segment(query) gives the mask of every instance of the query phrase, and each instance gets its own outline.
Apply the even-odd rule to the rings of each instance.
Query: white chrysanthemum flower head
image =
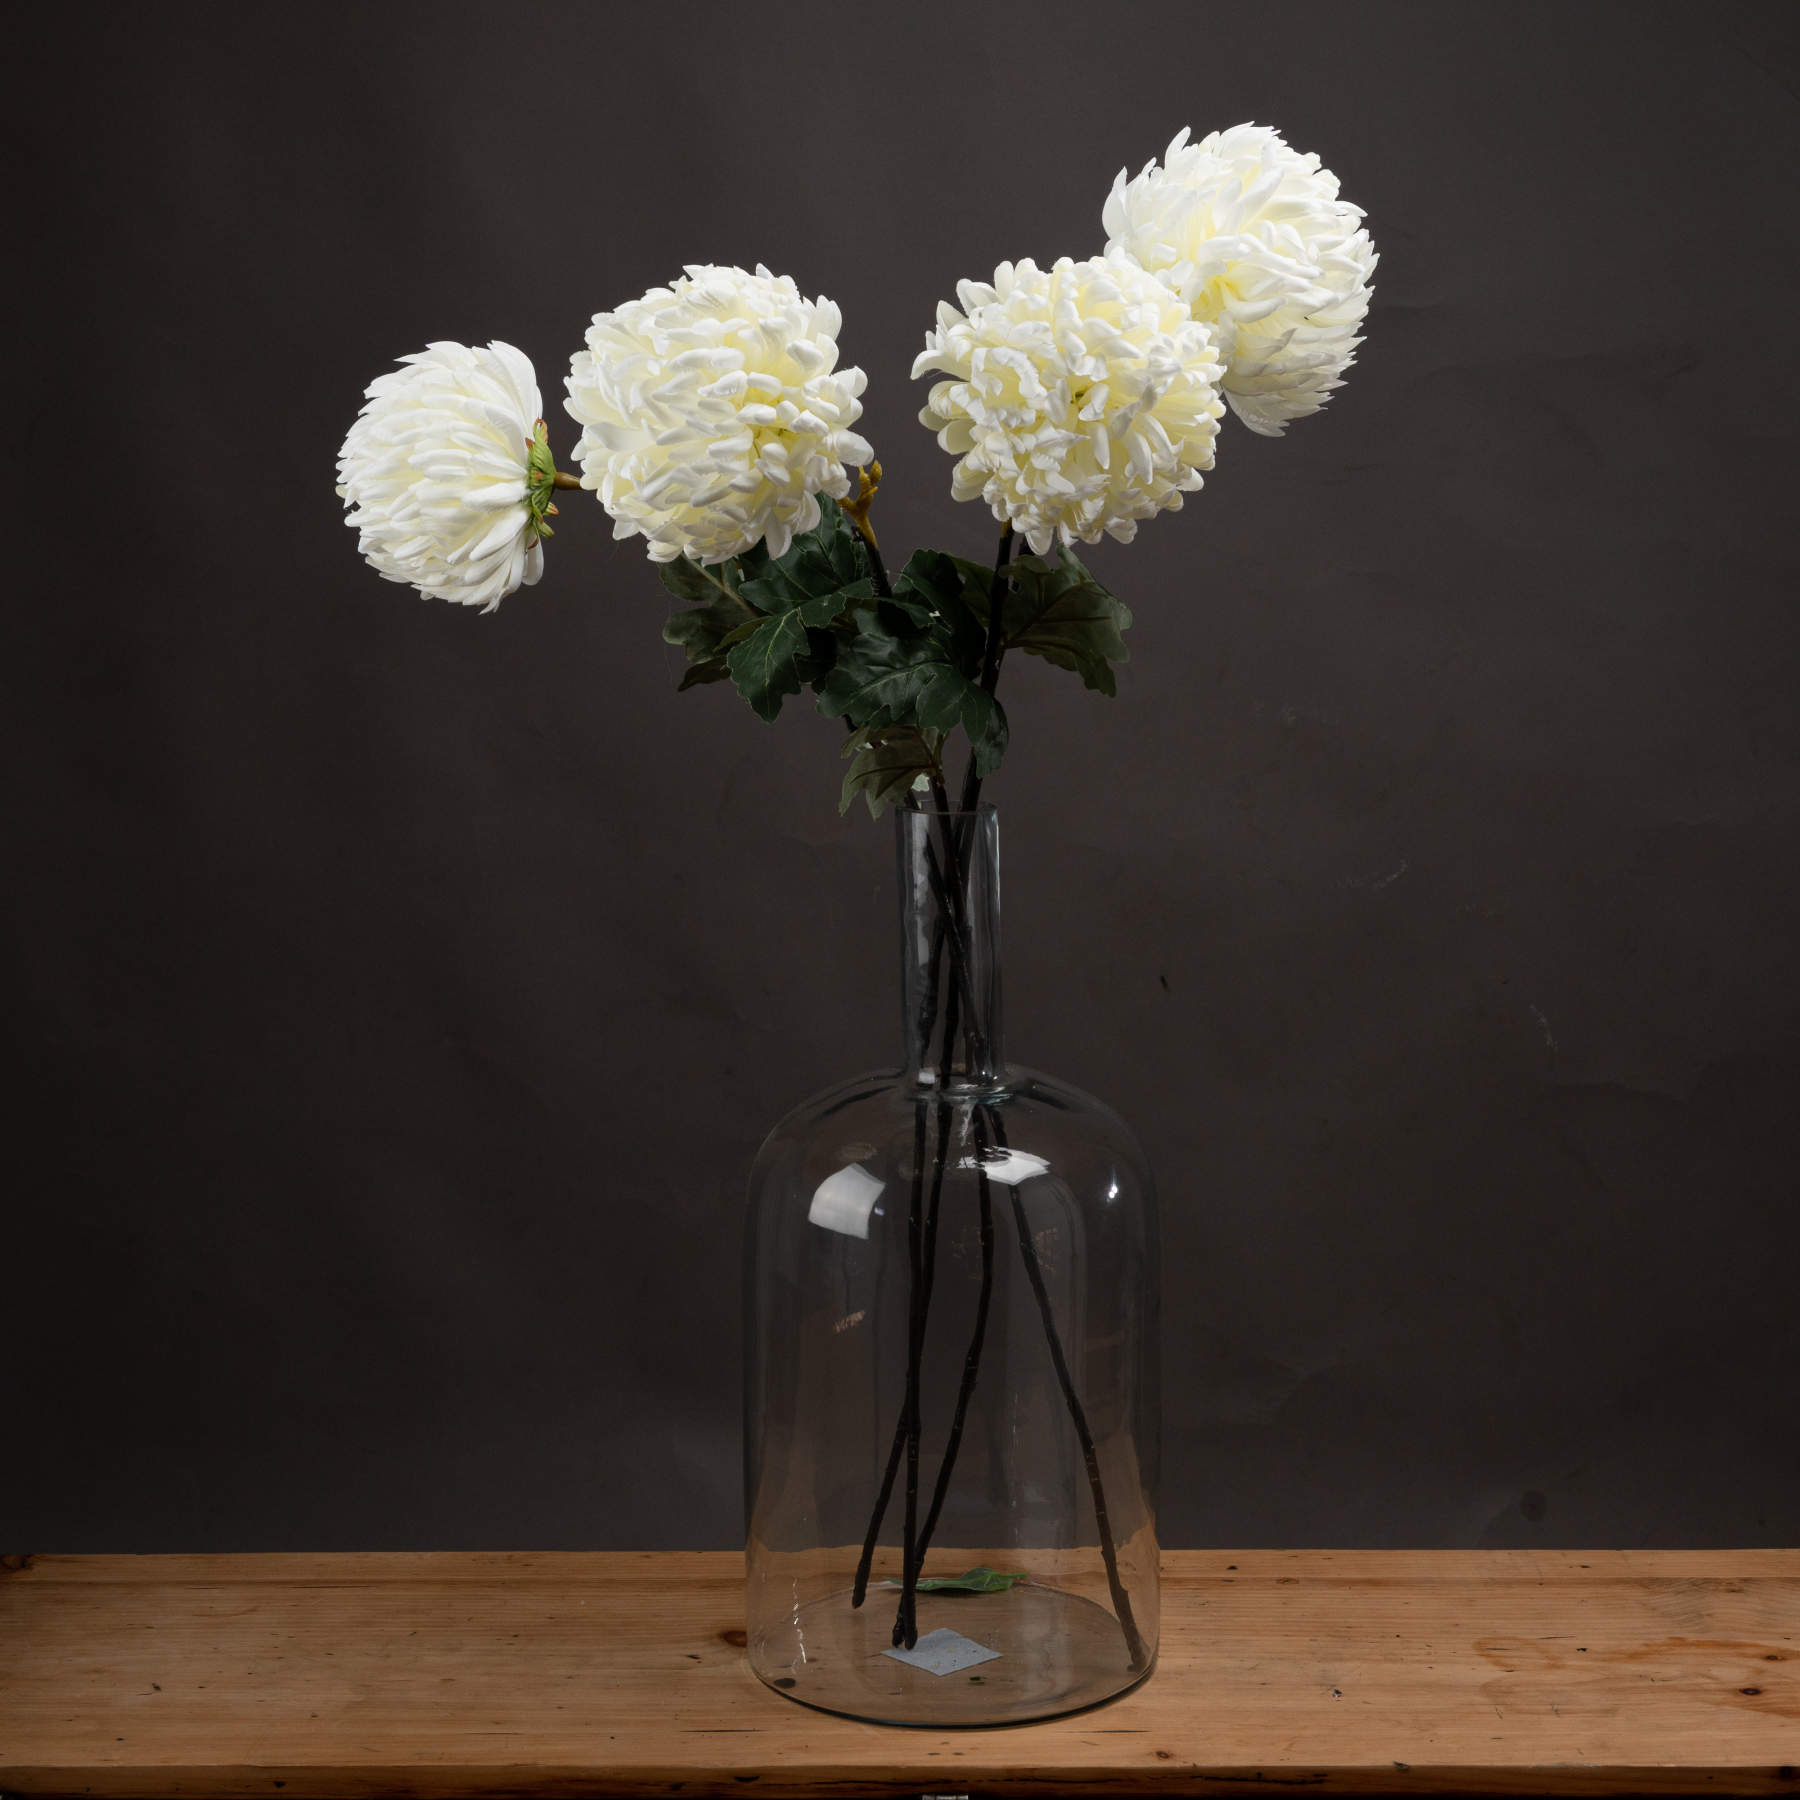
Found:
[[[1265,436],[1281,436],[1289,420],[1319,411],[1354,359],[1377,260],[1359,208],[1339,198],[1339,182],[1315,154],[1295,152],[1270,128],[1244,124],[1191,143],[1185,128],[1170,143],[1160,166],[1153,160],[1131,181],[1121,169],[1103,209],[1108,252],[1128,258],[1166,280],[1199,319],[1215,326],[1224,363],[1226,398],[1247,427]]]
[[[675,282],[594,319],[567,379],[567,410],[584,428],[576,452],[584,479],[614,520],[614,538],[643,534],[651,560],[719,563],[765,541],[770,556],[785,554],[793,537],[819,524],[819,494],[841,499],[850,490],[845,465],[870,463],[873,449],[853,430],[867,378],[859,368],[837,369],[840,309],[827,299],[803,299],[791,277],[697,263]]]
[[[997,266],[992,283],[958,282],[959,311],[944,301],[912,374],[943,371],[919,417],[958,458],[951,489],[959,501],[980,497],[1042,555],[1054,540],[1096,542],[1103,533],[1129,543],[1141,520],[1178,507],[1213,465],[1221,371],[1210,327],[1194,321],[1180,299],[1154,275],[1120,259],[1060,260],[1044,271],[1029,259]]]
[[[375,379],[340,451],[338,495],[351,507],[345,522],[359,531],[359,550],[385,579],[412,584],[423,595],[493,610],[503,597],[540,579],[552,465],[534,432],[542,406],[532,363],[513,346],[495,340],[484,349],[443,341],[400,359],[400,367]]]

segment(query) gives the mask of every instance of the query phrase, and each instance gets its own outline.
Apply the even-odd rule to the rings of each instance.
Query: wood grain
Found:
[[[119,1800],[413,1796],[898,1793],[1226,1793],[1292,1785],[1348,1792],[1800,1794],[1800,1552],[1184,1552],[1166,1554],[1163,1656],[1151,1682],[1115,1703],[1063,1721],[1011,1729],[944,1732],[863,1726],[796,1707],[756,1683],[741,1658],[740,1559],[732,1554],[454,1554],[31,1558],[0,1570],[0,1791]]]

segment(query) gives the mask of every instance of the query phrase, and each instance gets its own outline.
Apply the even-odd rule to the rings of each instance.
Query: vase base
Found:
[[[1101,1605],[1055,1588],[1026,1580],[999,1594],[921,1593],[916,1600],[921,1650],[945,1646],[944,1663],[962,1664],[941,1675],[890,1656],[897,1588],[886,1584],[871,1588],[862,1608],[852,1608],[849,1589],[800,1607],[783,1629],[764,1633],[748,1646],[752,1672],[783,1696],[818,1709],[873,1723],[934,1727],[992,1726],[1052,1718],[1097,1705],[1134,1687],[1150,1673],[1150,1665],[1131,1665],[1118,1621]],[[947,1638],[924,1642],[933,1631],[954,1634],[959,1644]]]

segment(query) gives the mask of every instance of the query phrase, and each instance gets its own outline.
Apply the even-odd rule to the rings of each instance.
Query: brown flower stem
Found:
[[[579,490],[582,486],[582,481],[580,476],[558,469],[553,476],[553,485],[557,488],[562,489]]]

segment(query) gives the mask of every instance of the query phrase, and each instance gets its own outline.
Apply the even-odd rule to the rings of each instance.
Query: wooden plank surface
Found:
[[[126,1800],[551,1794],[1219,1793],[1294,1784],[1347,1792],[1800,1792],[1800,1552],[1187,1552],[1165,1553],[1164,1649],[1152,1680],[1113,1704],[1051,1724],[956,1733],[867,1726],[805,1710],[760,1686],[742,1660],[740,1558],[731,1554],[411,1554],[184,1557],[39,1557],[0,1570],[0,1791]]]

